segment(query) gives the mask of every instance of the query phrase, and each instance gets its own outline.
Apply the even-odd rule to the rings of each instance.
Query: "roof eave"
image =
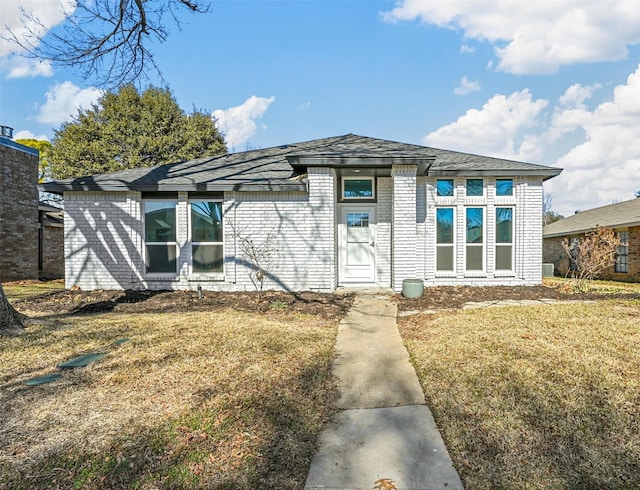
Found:
[[[558,231],[559,232],[544,233],[543,229],[543,238],[553,238],[584,234],[592,230],[596,225],[586,228],[573,229]],[[611,229],[618,229],[625,228],[636,227],[640,226],[640,221],[629,222],[617,223],[605,225],[599,225]]]
[[[558,175],[562,172],[562,169],[547,168],[537,169],[513,169],[509,170],[491,169],[474,169],[444,170],[432,169],[429,170],[429,176],[443,177],[445,176],[449,177],[468,176],[503,176],[507,177],[528,176],[536,176],[543,177],[543,182]]]
[[[215,184],[208,183],[188,184],[149,184],[127,185],[106,183],[102,184],[94,182],[90,183],[72,182],[63,183],[59,182],[44,183],[37,186],[39,191],[61,194],[65,192],[86,191],[98,191],[121,192],[135,191],[142,192],[193,192],[250,191],[266,191],[285,192],[306,191],[307,187],[304,181],[294,182],[250,182]]]

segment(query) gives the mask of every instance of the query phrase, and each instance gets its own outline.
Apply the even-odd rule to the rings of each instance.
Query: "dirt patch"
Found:
[[[13,305],[19,310],[46,314],[67,315],[93,314],[109,312],[124,313],[173,313],[215,311],[231,308],[240,311],[265,313],[284,312],[317,315],[327,319],[342,318],[353,303],[353,294],[340,295],[309,292],[291,293],[273,291],[265,292],[261,298],[254,292],[217,292],[205,291],[201,300],[196,291],[129,291],[107,290],[84,291],[80,290],[66,290],[47,293],[28,299],[16,301]]]
[[[538,300],[542,299],[575,300],[622,299],[640,299],[640,293],[614,293],[599,291],[595,291],[587,293],[575,293],[567,284],[553,287],[547,286],[493,286],[483,287],[459,286],[427,287],[422,298],[408,299],[401,296],[396,297],[399,311],[438,309],[446,308],[457,309],[462,307],[465,303],[474,302],[510,300]]]

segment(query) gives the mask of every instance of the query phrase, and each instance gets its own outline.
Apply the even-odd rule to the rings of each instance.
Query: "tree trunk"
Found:
[[[24,330],[23,315],[17,312],[9,302],[5,294],[1,284],[0,285],[0,335],[14,335],[20,333]]]

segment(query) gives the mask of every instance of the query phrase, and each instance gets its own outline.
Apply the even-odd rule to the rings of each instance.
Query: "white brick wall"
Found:
[[[271,232],[275,235],[272,274],[266,280],[265,287],[272,289],[333,291],[337,285],[336,187],[338,183],[334,170],[326,168],[309,169],[309,192],[226,192],[223,199],[225,264],[224,275],[215,278],[189,276],[188,194],[179,192],[177,210],[177,230],[181,266],[177,276],[168,278],[148,278],[144,266],[143,217],[141,194],[137,192],[65,192],[65,257],[66,287],[78,286],[84,289],[195,289],[200,285],[206,290],[253,290],[232,226],[257,240],[263,239]],[[394,166],[393,176],[377,178],[376,229],[376,283],[400,291],[404,278],[423,277],[428,285],[466,284],[471,285],[533,285],[541,282],[542,240],[542,187],[540,178],[514,178],[514,197],[495,197],[494,179],[486,177],[484,197],[466,198],[464,177],[455,179],[456,195],[451,198],[436,197],[435,178],[415,177],[415,166]],[[456,270],[451,274],[437,274],[435,268],[435,209],[439,204],[454,207],[456,211]],[[465,273],[465,207],[470,205],[485,208],[485,270],[481,275]],[[510,274],[494,271],[495,249],[495,207],[514,206],[514,271]]]
[[[377,198],[376,215],[377,219],[376,232],[376,278],[377,284],[383,287],[391,287],[391,263],[392,249],[391,245],[392,227],[393,183],[391,178],[387,177],[381,177],[377,179]]]
[[[514,178],[514,196],[495,196],[495,178],[484,177],[485,191],[483,197],[466,197],[466,178],[454,178],[455,193],[454,197],[437,197],[436,192],[436,178],[427,178],[424,182],[427,207],[424,229],[425,239],[425,272],[424,276],[427,285],[533,285],[541,283],[542,245],[542,183],[540,178]],[[436,271],[436,210],[438,206],[455,208],[455,269],[453,273]],[[484,250],[485,270],[481,272],[465,272],[466,229],[465,210],[468,206],[484,208]],[[513,247],[514,253],[513,272],[495,271],[495,219],[497,207],[512,207],[514,211]]]
[[[392,168],[393,190],[393,206],[392,259],[393,263],[392,274],[393,289],[401,292],[403,279],[416,279],[417,266],[416,253],[417,246],[416,242],[417,238],[416,219],[417,212],[416,197],[416,165],[397,165]]]

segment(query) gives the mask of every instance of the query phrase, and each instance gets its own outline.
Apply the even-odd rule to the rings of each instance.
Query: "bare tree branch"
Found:
[[[180,30],[182,25],[181,18],[184,12],[191,14],[209,12],[210,0],[80,0],[62,25],[50,30],[33,14],[22,11],[23,25],[27,31],[26,35],[9,30],[6,39],[21,47],[30,57],[50,62],[54,65],[70,67],[80,70],[81,74],[101,87],[110,88],[136,81],[141,78],[147,78],[150,71],[155,72],[162,80],[162,74],[148,46],[154,42],[165,42],[169,34],[167,23],[173,22]],[[168,12],[170,21],[165,18]]]

